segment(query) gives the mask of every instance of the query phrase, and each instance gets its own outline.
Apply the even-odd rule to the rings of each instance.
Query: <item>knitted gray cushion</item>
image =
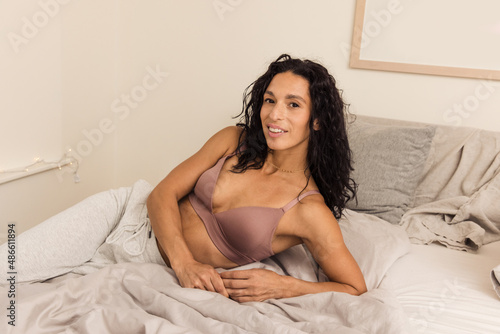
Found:
[[[393,126],[367,123],[358,119],[349,125],[348,132],[350,146],[353,153],[353,165],[354,169],[352,177],[358,185],[357,201],[352,200],[347,203],[347,208],[357,211],[375,215],[393,224],[398,224],[402,216],[413,204],[415,190],[422,174],[435,132],[435,126],[414,127],[408,126]]]

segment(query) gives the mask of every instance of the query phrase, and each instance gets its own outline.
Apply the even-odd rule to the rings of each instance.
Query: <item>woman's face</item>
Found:
[[[307,150],[308,142],[310,131],[309,126],[309,122],[311,115],[311,101],[309,91],[309,82],[304,78],[291,72],[284,72],[275,75],[264,93],[264,99],[260,114],[264,134],[269,148],[275,151],[280,150]]]

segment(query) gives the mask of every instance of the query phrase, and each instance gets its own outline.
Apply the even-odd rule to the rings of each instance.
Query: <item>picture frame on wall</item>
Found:
[[[401,72],[494,80],[500,80],[500,17],[500,0],[483,0],[479,1],[467,0],[421,0],[417,1],[407,0],[357,0],[356,4],[354,25],[350,59],[350,68]]]

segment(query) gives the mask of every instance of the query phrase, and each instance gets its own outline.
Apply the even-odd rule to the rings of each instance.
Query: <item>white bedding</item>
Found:
[[[370,291],[360,297],[339,293],[324,293],[258,303],[239,304],[218,294],[194,289],[184,289],[179,286],[171,269],[155,264],[124,263],[110,266],[86,276],[71,274],[48,282],[16,286],[16,327],[8,326],[6,316],[0,324],[0,333],[236,333],[376,333],[385,334],[422,333],[457,334],[474,333],[487,334],[500,333],[500,299],[495,292],[491,279],[491,270],[500,264],[500,241],[481,247],[477,254],[462,252],[435,245],[410,245],[402,228],[394,226],[375,217],[347,211],[347,218],[340,222],[345,241],[364,272]],[[247,266],[265,268],[284,274],[283,270],[298,278],[313,281],[318,279],[317,267],[307,259],[309,255],[302,246],[297,246],[270,259]],[[2,305],[7,305],[7,287],[0,287]]]
[[[482,246],[477,253],[470,253],[453,250],[437,245],[412,245],[411,252],[398,260],[390,269],[381,283],[381,287],[386,288],[395,293],[401,305],[410,319],[411,323],[418,333],[461,334],[469,333],[486,334],[500,333],[500,300],[494,290],[491,278],[491,270],[500,264],[500,241]]]
[[[392,291],[375,288],[394,261],[409,251],[409,240],[403,230],[377,218],[351,212],[341,223],[344,238],[365,275],[370,291],[358,297],[342,293],[328,292],[257,303],[238,303],[215,293],[194,289],[181,288],[172,270],[164,266],[153,264],[123,263],[109,266],[85,276],[69,274],[46,283],[16,285],[15,312],[15,327],[8,325],[6,316],[0,323],[0,333],[134,333],[294,333],[367,333],[394,334],[411,333],[408,320]],[[299,245],[262,262],[247,265],[245,269],[257,267],[276,271],[281,274],[288,273],[298,278],[316,282],[320,276],[306,249]],[[8,287],[0,287],[0,294],[3,298],[8,295]]]

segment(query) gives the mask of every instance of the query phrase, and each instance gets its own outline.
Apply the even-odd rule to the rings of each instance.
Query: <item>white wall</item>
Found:
[[[61,24],[59,17],[50,18],[44,12],[40,15],[41,10],[36,1],[31,1],[8,3],[4,2],[0,3],[0,37],[0,48],[1,52],[0,71],[1,120],[0,125],[0,170],[18,167],[30,164],[37,158],[60,159],[62,101],[61,82],[61,42],[60,38]],[[44,27],[38,28],[33,21]]]
[[[142,177],[155,185],[172,168],[199,148],[209,136],[222,127],[236,122],[231,118],[240,112],[242,91],[266,69],[267,64],[285,52],[298,57],[308,57],[322,62],[334,74],[353,113],[442,124],[452,124],[453,109],[474,97],[478,89],[487,89],[491,93],[466,117],[460,116],[460,125],[500,131],[500,82],[486,83],[476,80],[349,69],[346,48],[351,40],[355,1],[257,0],[195,0],[185,1],[163,0],[133,1],[65,0],[58,13],[43,30],[26,45],[22,55],[13,55],[7,47],[2,57],[24,57],[45,59],[47,63],[34,63],[39,72],[4,65],[0,88],[9,87],[6,83],[22,76],[29,85],[17,87],[14,91],[39,92],[56,99],[39,100],[35,108],[20,99],[18,109],[33,119],[42,111],[56,109],[62,114],[59,120],[42,119],[37,126],[49,129],[60,129],[60,154],[71,147],[80,160],[80,184],[73,184],[70,171],[50,172],[0,186],[0,211],[2,222],[17,221],[19,230],[23,230],[93,193],[113,187],[128,185]],[[18,5],[2,3],[2,13],[11,12],[18,27],[22,23],[21,18],[32,14],[33,10],[19,9]],[[17,117],[11,112],[13,102],[2,102],[1,119],[16,128]],[[38,153],[0,132],[0,140],[31,154]],[[44,39],[51,36],[61,42],[55,46]],[[2,154],[0,163],[12,161],[12,156]]]

